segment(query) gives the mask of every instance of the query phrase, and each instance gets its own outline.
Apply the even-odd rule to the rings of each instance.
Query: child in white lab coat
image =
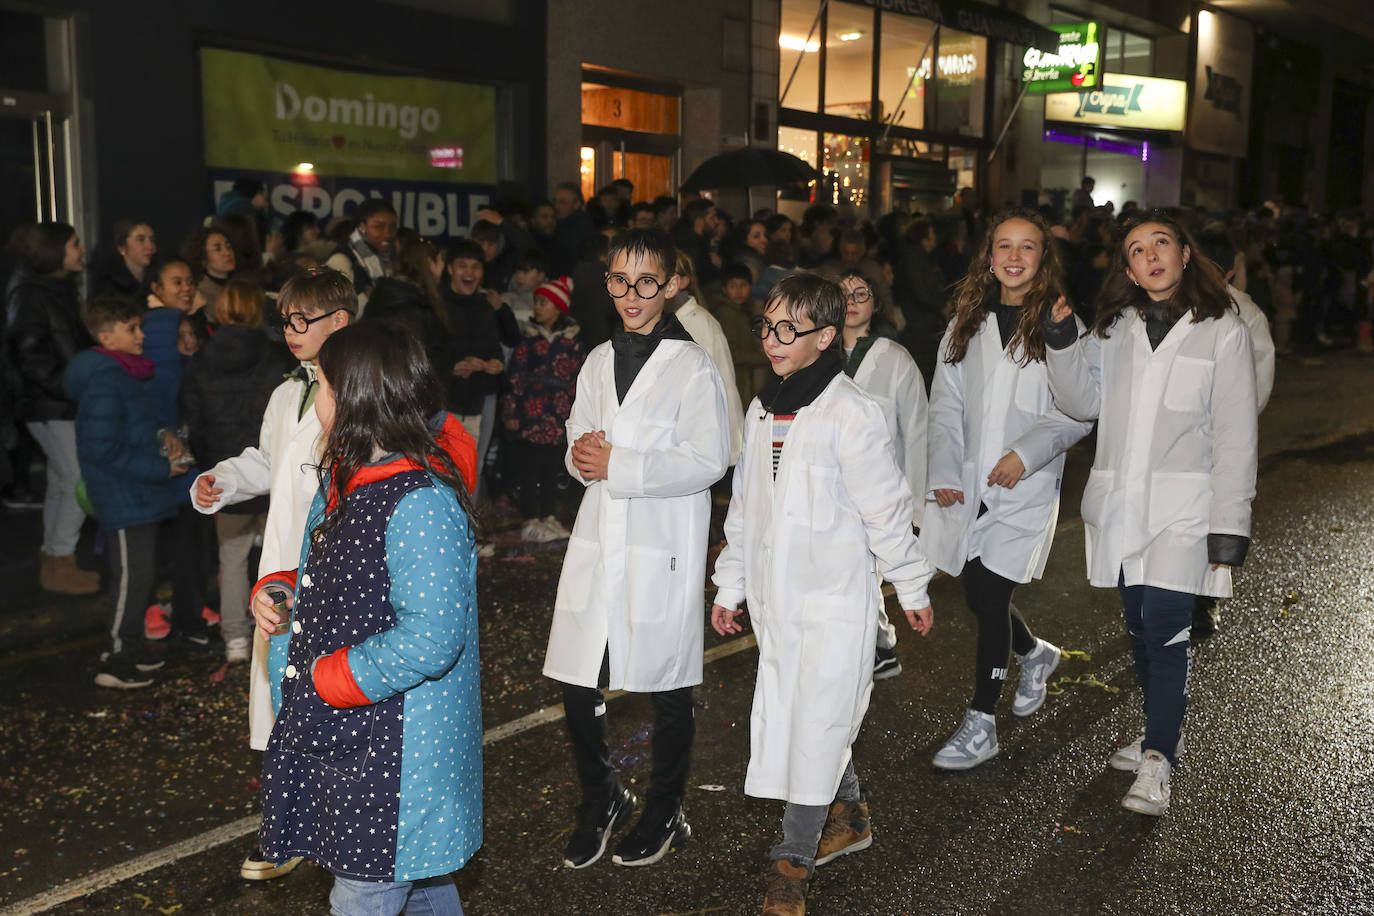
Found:
[[[1073,418],[1098,419],[1097,452],[1082,501],[1089,579],[1093,586],[1118,588],[1144,703],[1146,726],[1142,740],[1116,751],[1110,764],[1138,773],[1122,803],[1127,809],[1158,817],[1167,811],[1187,699],[1191,625],[1196,596],[1230,597],[1232,567],[1241,566],[1247,552],[1256,475],[1258,402],[1251,340],[1217,266],[1199,254],[1185,229],[1168,215],[1157,213],[1127,224],[1099,298],[1097,319],[1087,335],[1067,307],[1057,305],[1045,331],[1050,385],[1057,405]]]
[[[893,583],[911,626],[925,635],[933,619],[925,588],[933,573],[914,535],[911,491],[898,466],[881,408],[843,373],[843,356],[834,344],[845,317],[845,296],[837,285],[816,275],[795,275],[779,281],[755,326],[776,376],[750,404],[725,527],[728,544],[717,560],[713,579],[718,588],[711,624],[722,635],[739,632],[740,604],[746,601],[760,652],[751,720],[751,748],[744,792],[753,796],[786,800],[782,842],[771,850],[764,914],[801,913],[813,867],[872,845],[868,810],[853,766],[851,748],[868,706],[873,677],[872,652],[883,604],[878,575]]]
[[[694,731],[692,689],[702,679],[704,582],[710,507],[709,487],[724,474],[729,457],[729,427],[723,383],[709,356],[663,306],[677,292],[676,251],[662,230],[629,230],[616,237],[608,249],[606,284],[623,326],[588,355],[579,375],[568,427],[567,471],[586,488],[570,537],[557,592],[543,674],[563,683],[566,719],[582,791],[578,820],[564,855],[567,868],[586,868],[601,858],[615,829],[628,817],[636,801],[620,784],[610,763],[603,688],[651,693],[654,707],[653,768],[647,802],[636,827],[619,842],[612,859],[617,865],[653,865],[691,834],[682,806]]]
[[[936,504],[928,508],[921,538],[938,569],[961,577],[967,602],[978,624],[973,695],[960,726],[933,758],[936,767],[953,770],[970,769],[999,753],[995,713],[1014,649],[1020,664],[1020,679],[1011,709],[1016,716],[1030,716],[1045,702],[1047,680],[1061,659],[1057,646],[1034,636],[1011,599],[1016,586],[1040,577],[1054,537],[1065,450],[1089,431],[1092,424],[1071,420],[1052,405],[1045,365],[1041,319],[1055,301],[1063,298],[1063,277],[1055,243],[1042,217],[1027,210],[1006,210],[995,216],[968,273],[956,290],[955,313],[941,344],[931,392],[929,485]]]
[[[841,275],[839,282],[846,298],[846,313],[841,335],[845,357],[844,372],[880,406],[894,444],[897,463],[908,483],[913,502],[913,525],[920,527],[925,506],[927,459],[927,425],[928,403],[925,383],[919,368],[907,350],[893,339],[897,331],[875,314],[877,299],[870,281],[860,271],[850,270]],[[895,652],[896,630],[884,613],[879,619],[874,664],[874,680],[896,677],[903,670]]]

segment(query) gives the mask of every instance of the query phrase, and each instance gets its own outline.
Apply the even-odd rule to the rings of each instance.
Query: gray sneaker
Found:
[[[1038,710],[1045,702],[1047,681],[1060,662],[1062,656],[1059,649],[1046,641],[1037,638],[1035,648],[1024,656],[1018,656],[1021,671],[1019,685],[1013,699],[1013,713],[1019,717],[1029,716]]]
[[[1139,769],[1142,759],[1144,734],[1132,743],[1118,748],[1114,751],[1109,760],[1110,766],[1118,770],[1130,772],[1135,772]],[[1176,760],[1181,756],[1184,750],[1184,741],[1182,733],[1176,746],[1175,755]]]
[[[933,764],[938,768],[948,770],[965,770],[976,766],[996,755],[999,750],[994,717],[969,708],[961,725],[934,757]]]
[[[1151,750],[1143,754],[1135,782],[1122,801],[1123,808],[1142,814],[1156,817],[1164,815],[1168,810],[1171,794],[1170,780],[1171,766],[1168,760],[1159,752]]]

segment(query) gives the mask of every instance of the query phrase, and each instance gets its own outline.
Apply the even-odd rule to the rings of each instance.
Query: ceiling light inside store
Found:
[[[863,33],[859,31],[852,31],[839,34],[838,37],[840,41],[845,42],[854,41],[860,39],[863,35]]]
[[[301,162],[296,166],[295,171],[300,172],[308,172],[313,171],[314,167],[313,163],[307,162]]]
[[[820,43],[814,40],[808,41],[795,36],[784,35],[780,35],[778,40],[779,46],[785,49],[796,51],[817,52],[820,47]]]

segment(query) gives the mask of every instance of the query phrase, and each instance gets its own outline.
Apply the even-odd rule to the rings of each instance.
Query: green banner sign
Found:
[[[1048,26],[1061,36],[1058,52],[1051,54],[1029,46],[1024,53],[1022,81],[1028,92],[1035,93],[1085,91],[1100,88],[1102,79],[1100,48],[1103,26],[1096,22],[1083,22]]]
[[[276,172],[310,171],[316,174],[431,182],[492,183],[496,181],[496,91],[493,87],[417,77],[382,76],[303,64],[250,53],[203,47],[200,54],[206,166]]]

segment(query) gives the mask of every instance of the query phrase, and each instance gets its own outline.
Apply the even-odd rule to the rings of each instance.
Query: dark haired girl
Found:
[[[326,439],[320,471],[321,487],[312,507],[299,572],[279,573],[262,581],[253,604],[261,635],[272,635],[269,661],[278,716],[264,756],[262,849],[270,860],[307,856],[335,875],[330,911],[347,916],[398,914],[408,908],[450,916],[463,912],[450,876],[480,847],[482,818],[481,720],[475,591],[476,556],[466,484],[432,419],[442,411],[443,390],[420,343],[401,330],[383,325],[340,329],[321,346],[315,409]],[[274,598],[291,607],[288,621],[275,611]]]
[[[1064,301],[1062,270],[1050,230],[1038,213],[1010,209],[995,216],[966,277],[956,288],[954,314],[941,344],[930,396],[928,493],[937,504],[926,508],[922,538],[936,567],[962,579],[967,603],[979,622],[973,696],[960,727],[933,758],[937,767],[954,770],[971,769],[998,753],[995,711],[1014,650],[1020,664],[1020,681],[1011,707],[1016,716],[1030,716],[1045,702],[1047,680],[1061,659],[1057,647],[1033,635],[1011,600],[1015,587],[1042,576],[1056,526],[1060,483],[1066,449],[1088,432],[1092,424],[1072,420],[1054,407],[1047,378],[1041,320],[1055,301]]]
[[[1122,803],[1127,809],[1158,817],[1169,809],[1171,772],[1177,758],[1186,703],[1192,614],[1196,596],[1230,597],[1232,567],[1241,565],[1247,552],[1257,465],[1257,386],[1249,336],[1234,307],[1219,269],[1196,251],[1186,231],[1168,215],[1128,221],[1102,289],[1092,333],[1080,336],[1081,325],[1065,305],[1057,304],[1047,329],[1049,381],[1057,404],[1071,417],[1099,421],[1096,458],[1082,500],[1090,584],[1118,588],[1145,706],[1146,732],[1140,740],[1115,751],[1110,765],[1138,774]]]
[[[142,300],[147,293],[148,269],[157,251],[154,231],[147,222],[125,218],[115,223],[112,231],[114,250],[104,260],[97,274],[91,277],[90,287],[92,299],[103,295],[122,295]]]
[[[75,488],[80,477],[75,436],[76,404],[63,392],[62,375],[75,353],[94,344],[81,321],[74,277],[84,269],[85,253],[72,225],[47,221],[19,229],[11,243],[11,253],[19,264],[5,288],[5,358],[17,384],[14,392],[17,415],[42,450],[46,460],[46,494],[44,502],[40,576],[41,588],[64,594],[91,594],[99,591],[99,574],[79,569],[74,556],[85,515],[76,501]]]

